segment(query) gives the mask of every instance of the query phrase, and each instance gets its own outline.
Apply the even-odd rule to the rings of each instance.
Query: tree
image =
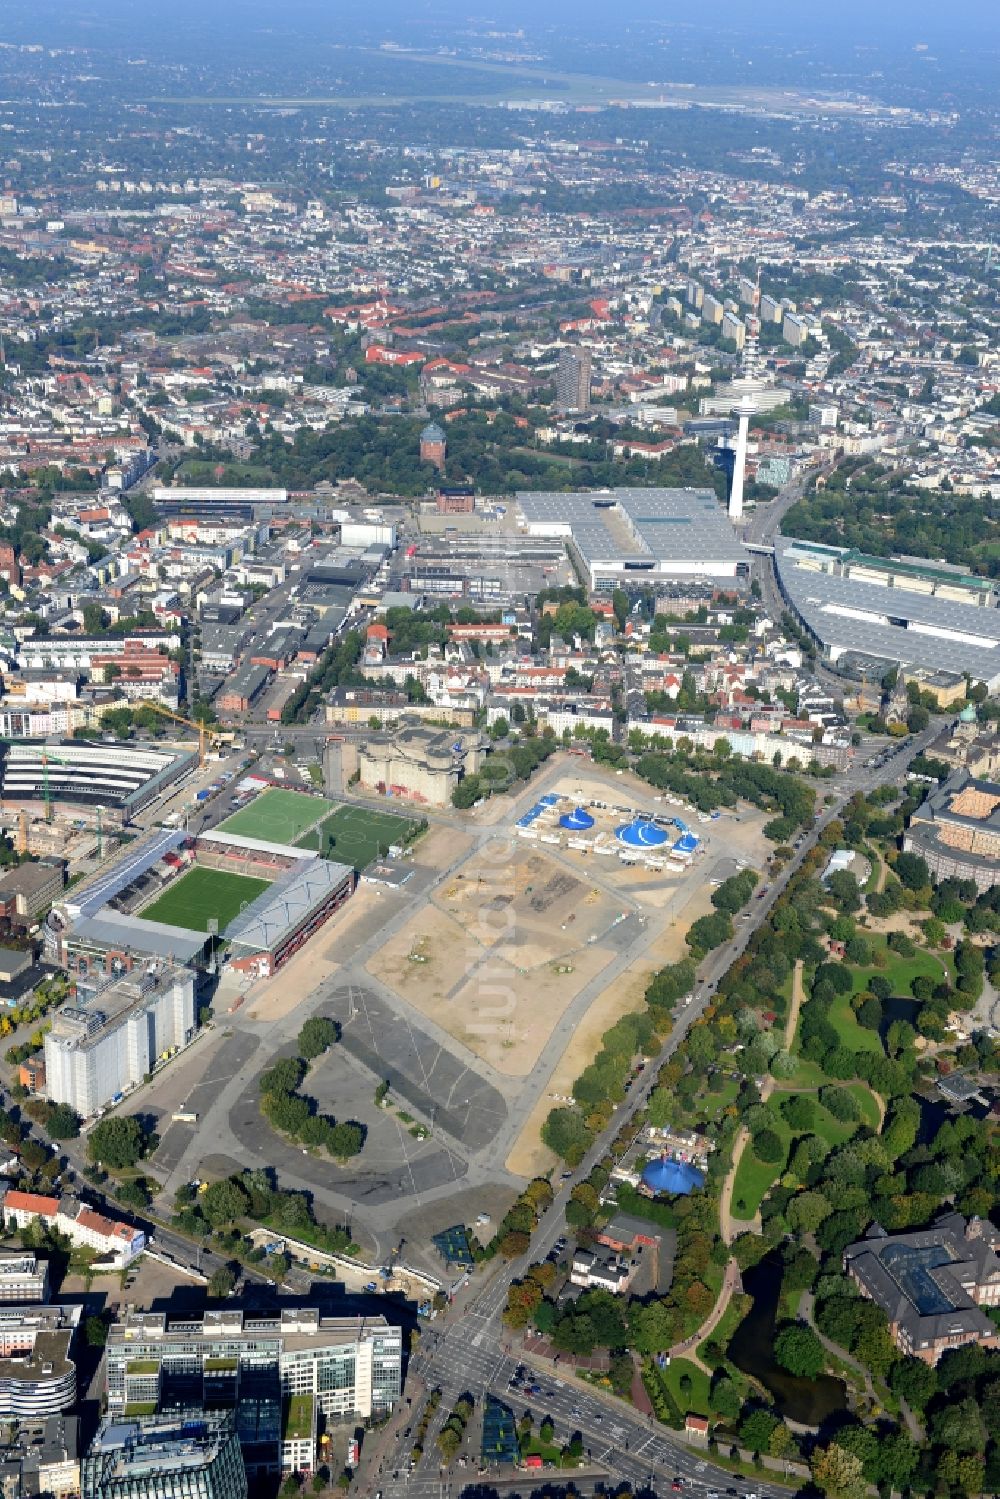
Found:
[[[80,1119],[72,1107],[66,1104],[56,1104],[49,1113],[44,1126],[51,1138],[58,1140],[77,1138],[80,1132]]]
[[[814,1483],[827,1495],[827,1499],[866,1499],[868,1486],[863,1470],[862,1460],[837,1443],[832,1443],[827,1446],[815,1448],[810,1461],[810,1470]]]
[[[778,1362],[791,1373],[802,1378],[814,1378],[822,1371],[825,1361],[824,1349],[813,1329],[803,1325],[794,1324],[782,1328],[775,1338],[774,1351]]]
[[[327,1147],[331,1154],[343,1162],[355,1155],[361,1150],[364,1142],[364,1128],[355,1122],[341,1121],[331,1127],[327,1140]]]
[[[825,882],[830,895],[843,915],[849,915],[860,909],[862,903],[860,888],[856,877],[848,871],[840,870],[833,872]]]
[[[931,884],[929,868],[925,860],[920,856],[907,851],[898,854],[894,867],[894,872],[903,885],[911,891],[920,891]]]
[[[803,1191],[791,1199],[785,1211],[789,1225],[800,1234],[814,1233],[833,1210],[831,1204],[820,1191]]]
[[[313,1060],[324,1052],[339,1039],[339,1027],[334,1021],[322,1016],[314,1016],[305,1022],[298,1035],[298,1046],[300,1055],[308,1061]]]
[[[249,1205],[249,1198],[239,1181],[233,1178],[227,1178],[210,1185],[202,1195],[200,1204],[204,1216],[215,1227],[234,1223],[244,1216]]]
[[[134,1116],[112,1116],[98,1122],[90,1132],[87,1142],[88,1157],[93,1162],[114,1170],[128,1169],[136,1164],[142,1155],[146,1144],[144,1133],[139,1119]]]
[[[664,1351],[671,1346],[673,1339],[673,1317],[665,1301],[657,1300],[647,1303],[632,1303],[628,1312],[630,1342],[635,1351],[644,1354],[653,1354]]]
[[[714,1381],[710,1395],[710,1404],[713,1411],[719,1416],[728,1421],[734,1421],[739,1414],[741,1403],[739,1393],[734,1383],[726,1374]]]
[[[792,1094],[782,1102],[781,1111],[788,1124],[797,1131],[808,1131],[813,1128],[816,1116],[815,1104],[811,1098],[804,1094]]]
[[[571,1167],[579,1164],[591,1143],[593,1136],[581,1112],[572,1106],[551,1110],[542,1126],[541,1135],[543,1143]]]
[[[280,1059],[259,1076],[258,1085],[262,1095],[285,1093],[291,1094],[296,1090],[304,1075],[305,1065],[300,1057]]]
[[[232,1270],[226,1265],[222,1265],[215,1270],[210,1278],[208,1290],[211,1297],[221,1299],[228,1296],[235,1286],[235,1277]]]
[[[779,1423],[776,1417],[768,1409],[753,1409],[742,1421],[739,1428],[739,1437],[742,1444],[754,1453],[762,1453],[768,1450],[771,1435]]]
[[[766,1163],[774,1163],[782,1159],[785,1153],[785,1148],[780,1137],[775,1130],[766,1127],[753,1137],[753,1149],[759,1160]]]
[[[102,1348],[106,1345],[108,1333],[108,1324],[104,1317],[97,1315],[91,1315],[85,1319],[83,1331],[85,1340],[88,1346],[94,1348]]]
[[[140,1179],[125,1180],[115,1188],[115,1194],[120,1202],[127,1207],[140,1211],[148,1207],[150,1200],[150,1192],[144,1180]]]
[[[931,1434],[936,1445],[961,1453],[980,1453],[985,1447],[986,1433],[980,1409],[975,1400],[970,1397],[951,1405],[946,1406],[935,1415],[931,1424]]]

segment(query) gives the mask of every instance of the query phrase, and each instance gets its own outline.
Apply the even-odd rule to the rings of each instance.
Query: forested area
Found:
[[[854,459],[846,462],[829,474],[824,488],[815,488],[789,509],[782,523],[784,534],[829,545],[853,547],[867,554],[887,557],[899,553],[951,562],[990,576],[1000,575],[1000,554],[991,544],[1000,541],[1000,499],[953,493],[947,486],[933,492],[907,483],[899,473],[867,460]]]

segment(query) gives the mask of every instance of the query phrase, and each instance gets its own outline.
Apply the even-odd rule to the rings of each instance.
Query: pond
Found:
[[[746,1292],[753,1297],[753,1306],[740,1324],[728,1346],[728,1356],[739,1369],[758,1380],[773,1396],[777,1414],[804,1425],[819,1427],[828,1417],[846,1408],[846,1391],[842,1381],[828,1375],[807,1379],[794,1376],[777,1364],[773,1352],[773,1347],[782,1274],[781,1264],[776,1258],[769,1256],[743,1274],[743,1282]]]
[[[916,1092],[912,1096],[920,1108],[920,1121],[916,1141],[916,1145],[927,1145],[932,1142],[941,1126],[947,1119],[955,1117],[952,1107],[947,1101],[941,1098],[930,1098]]]
[[[897,1020],[904,1020],[915,1026],[916,1016],[920,1008],[919,1003],[911,997],[894,995],[881,1002],[882,1017],[879,1029],[880,1037],[885,1044],[890,1025]]]

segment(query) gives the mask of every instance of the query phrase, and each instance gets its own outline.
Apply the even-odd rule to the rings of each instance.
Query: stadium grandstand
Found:
[[[225,932],[231,967],[260,978],[274,973],[349,897],[355,887],[355,871],[347,865],[317,859],[300,861],[277,880],[229,924]]]
[[[23,810],[40,817],[50,809],[55,815],[78,816],[80,808],[101,807],[109,823],[126,823],[196,765],[196,752],[141,744],[122,745],[73,740],[52,744],[0,743],[0,811],[9,813]]]

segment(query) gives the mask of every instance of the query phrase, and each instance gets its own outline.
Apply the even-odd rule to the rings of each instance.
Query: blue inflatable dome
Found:
[[[560,826],[571,831],[585,831],[593,828],[595,820],[584,808],[577,808],[571,813],[563,815],[560,819]]]
[[[692,1165],[667,1158],[661,1157],[649,1162],[642,1173],[642,1180],[645,1186],[654,1192],[672,1195],[687,1195],[702,1188],[704,1184],[704,1174]]]
[[[629,824],[616,828],[616,836],[619,841],[629,847],[639,849],[659,848],[670,840],[667,832],[652,822],[637,819]]]

